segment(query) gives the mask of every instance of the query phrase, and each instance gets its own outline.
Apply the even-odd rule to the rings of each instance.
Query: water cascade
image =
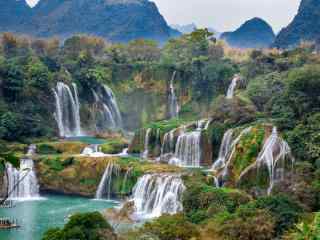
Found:
[[[228,156],[231,152],[232,148],[232,141],[233,129],[229,129],[224,135],[221,143],[219,153],[218,158],[214,163],[212,167],[212,168],[214,171],[218,171],[220,169],[224,168],[225,165],[227,160],[228,160]]]
[[[230,85],[229,85],[226,96],[227,99],[232,99],[234,96],[234,92],[237,86],[237,85],[241,78],[240,75],[236,74],[233,78]]]
[[[119,165],[115,164],[114,162],[110,161],[107,166],[100,182],[98,188],[96,192],[95,198],[97,199],[101,199],[105,198],[109,200],[111,200],[112,194],[112,180],[114,176],[117,177],[118,177],[120,173],[120,169]]]
[[[170,88],[168,101],[169,109],[169,117],[171,118],[175,118],[179,116],[179,113],[180,109],[177,97],[175,92],[174,85],[174,81],[176,77],[177,72],[175,71],[174,71],[170,81],[170,83],[169,90]]]
[[[163,138],[163,142],[161,146],[161,152],[160,159],[161,161],[165,161],[168,155],[169,157],[174,153],[175,149],[175,145],[174,138],[175,131],[177,131],[177,129],[174,129],[166,133],[165,134]]]
[[[149,155],[149,142],[152,131],[151,127],[150,129],[149,127],[146,131],[145,137],[144,140],[144,150],[142,154],[142,158],[144,159],[147,159]]]
[[[73,90],[72,92],[69,86],[62,82],[58,82],[56,88],[53,89],[54,97],[55,95],[56,109],[54,115],[58,125],[60,137],[66,137],[81,136],[81,132],[80,109],[80,103],[79,103],[77,87],[73,82],[72,86]]]
[[[109,87],[104,85],[104,86],[99,88],[97,92],[94,90],[92,90],[95,101],[96,106],[98,106],[97,113],[98,113],[98,117],[96,120],[96,128],[98,131],[101,130],[119,128],[123,127],[122,126],[122,119],[118,105],[115,97],[113,92]]]
[[[285,160],[290,159],[292,164],[295,161],[291,154],[291,150],[287,142],[282,139],[282,138],[278,136],[277,128],[274,126],[272,133],[265,143],[262,150],[258,156],[257,161],[258,167],[267,166],[269,174],[269,183],[268,194],[270,194],[276,181],[279,179],[283,179],[284,171],[277,171],[280,170],[284,170]]]
[[[201,139],[201,131],[194,131],[192,132],[188,132],[183,134],[179,136],[177,141],[175,153],[175,157],[170,160],[170,164],[172,164],[187,167],[200,167],[201,153],[201,145],[200,147]]]
[[[6,164],[6,168],[8,177],[8,187],[9,199],[18,200],[25,200],[38,198],[40,197],[39,192],[39,187],[38,182],[34,168],[34,163],[31,157],[35,152],[35,145],[31,145],[28,150],[27,157],[20,160],[20,168],[19,170],[15,168],[10,164]]]
[[[221,185],[221,181],[219,181],[228,175],[228,168],[231,163],[233,156],[236,151],[236,147],[239,142],[243,136],[249,133],[252,129],[252,127],[248,127],[248,128],[243,129],[236,139],[232,140],[233,133],[232,129],[227,131],[224,135],[220,148],[219,152],[219,156],[217,160],[215,162],[212,167],[212,170],[216,173],[218,173],[218,176],[215,176],[215,181],[216,187],[220,187]]]
[[[177,165],[184,167],[201,167],[201,159],[202,155],[201,142],[202,131],[205,130],[208,125],[206,122],[210,120],[201,120],[197,122],[196,128],[194,131],[188,132],[185,129],[179,136],[175,148],[175,153],[173,158],[171,158],[169,164]]]
[[[185,188],[180,176],[172,174],[147,174],[141,177],[140,177],[133,191],[133,199],[136,212],[138,217],[147,218],[152,218],[161,216],[163,214],[174,214],[179,212],[183,210],[182,201],[182,195]]]

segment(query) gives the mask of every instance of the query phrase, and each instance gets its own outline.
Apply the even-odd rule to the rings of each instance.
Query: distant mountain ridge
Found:
[[[188,34],[192,32],[198,28],[196,24],[195,23],[191,23],[191,24],[182,25],[178,24],[173,24],[172,23],[171,28],[175,29],[180,32],[184,34]],[[219,32],[212,28],[208,28],[209,31],[215,34],[215,37],[219,38],[220,34]]]
[[[274,42],[275,36],[271,26],[267,22],[260,18],[254,18],[247,21],[236,30],[233,32],[226,32],[222,34],[220,38],[225,40],[230,46],[240,48],[265,48],[270,46]]]
[[[24,0],[0,0],[0,4],[1,8],[0,13],[0,31],[10,31],[29,34],[39,37],[44,37],[57,36],[65,38],[75,34],[87,34],[96,35],[114,41],[126,42],[138,38],[145,38],[157,40],[161,42],[165,41],[171,37],[179,35],[178,31],[176,31],[170,28],[154,3],[147,0],[41,0],[34,8],[30,8]]]
[[[285,48],[294,47],[302,41],[320,41],[320,0],[302,0],[297,14],[291,23],[285,28],[281,30],[277,37],[275,41],[274,46],[280,48]]]

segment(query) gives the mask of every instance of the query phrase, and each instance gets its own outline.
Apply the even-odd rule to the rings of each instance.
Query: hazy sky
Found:
[[[297,12],[299,4],[301,0],[152,0],[157,4],[162,14],[170,24],[186,24],[194,22],[198,27],[212,27],[219,31],[233,30],[241,25],[245,21],[254,17],[261,17],[271,24],[276,32],[287,25],[293,18]]]
[[[241,25],[245,21],[254,17],[261,17],[270,23],[276,32],[289,23],[295,15],[299,6],[300,0],[152,0],[157,4],[163,16],[165,17],[169,24],[185,24],[194,23],[201,27],[212,27],[219,31],[233,30]],[[26,0],[30,5],[34,5],[39,0]]]

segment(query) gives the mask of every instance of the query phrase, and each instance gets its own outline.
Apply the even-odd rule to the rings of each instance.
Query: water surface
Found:
[[[69,216],[78,212],[85,212],[100,211],[117,206],[117,203],[108,201],[96,201],[84,198],[78,197],[47,195],[44,200],[29,201],[17,202],[15,207],[10,209],[0,209],[0,217],[7,217],[11,219],[17,219],[18,223],[21,227],[17,229],[7,230],[0,230],[0,240],[40,240],[44,232],[50,228],[55,227],[62,227],[67,221]]]

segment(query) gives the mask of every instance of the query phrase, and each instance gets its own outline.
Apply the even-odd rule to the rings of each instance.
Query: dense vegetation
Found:
[[[267,134],[261,123],[271,123],[277,127],[292,149],[295,158],[294,171],[290,171],[273,190],[271,195],[252,194],[258,192],[235,184],[227,187],[218,189],[213,186],[213,179],[202,172],[191,171],[183,177],[187,188],[183,197],[184,212],[172,216],[166,215],[147,223],[143,227],[123,235],[123,239],[157,239],[161,240],[184,239],[262,239],[317,239],[319,230],[320,168],[320,116],[319,112],[320,100],[320,56],[312,45],[303,45],[293,50],[280,52],[275,50],[261,51],[253,50],[244,52],[229,48],[211,38],[211,34],[206,30],[198,30],[192,33],[170,41],[161,48],[151,41],[137,40],[126,45],[106,43],[100,39],[82,36],[76,36],[66,40],[62,47],[57,40],[32,40],[7,34],[3,34],[0,62],[0,72],[2,96],[0,107],[0,128],[1,138],[7,141],[54,136],[56,127],[51,113],[54,108],[52,96],[48,94],[59,80],[67,83],[74,82],[78,85],[82,101],[86,103],[91,98],[85,90],[98,84],[107,84],[113,88],[118,96],[123,96],[133,89],[147,90],[152,93],[166,92],[168,83],[174,71],[178,72],[177,88],[182,109],[179,120],[152,122],[152,120],[163,120],[165,116],[155,116],[151,119],[142,113],[139,119],[144,126],[165,132],[191,120],[207,117],[212,117],[214,124],[207,131],[208,136],[218,149],[223,133],[231,127],[238,131],[249,125],[254,129],[239,142],[234,161],[234,176],[238,177],[243,168],[254,160]],[[70,239],[74,238],[87,239],[101,231],[96,231],[100,226],[87,229],[82,222],[73,219],[62,229],[51,230],[45,235],[45,239]],[[43,154],[53,155],[51,159],[40,159],[44,169],[50,172],[58,172],[75,164],[77,159],[64,158],[60,155],[63,150],[47,143],[40,147]],[[225,93],[232,77],[238,71],[243,77],[233,99],[225,99]],[[119,165],[134,167],[134,178],[141,174],[142,169],[149,171],[148,166],[133,159],[120,159]],[[119,141],[103,146],[108,152],[117,147]],[[126,106],[122,105],[120,110],[127,117]],[[160,112],[161,107],[153,110]]]

